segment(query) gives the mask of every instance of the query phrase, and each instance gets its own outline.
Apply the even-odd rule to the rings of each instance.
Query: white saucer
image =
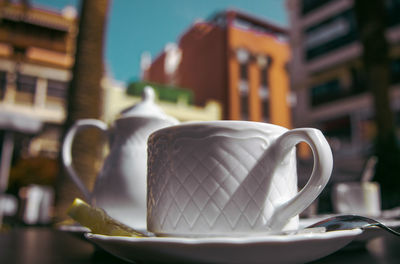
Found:
[[[303,263],[315,260],[328,255],[340,249],[345,246],[362,233],[360,229],[347,230],[318,233],[306,233],[291,235],[279,235],[233,238],[187,238],[165,237],[148,237],[142,238],[110,236],[98,235],[90,233],[85,234],[87,239],[110,253],[127,261],[150,262],[173,262],[224,263],[232,264],[237,263]]]
[[[61,225],[57,227],[58,230],[70,233],[77,233],[81,234],[85,233],[90,232],[90,229],[77,224],[75,225]]]
[[[91,231],[89,228],[82,226],[78,224],[75,224],[71,225],[60,225],[55,228],[60,231],[65,232],[74,236],[78,238],[82,239],[86,241],[86,239],[84,235],[87,233],[90,233]],[[143,229],[135,228],[135,230],[136,230],[143,234],[150,236],[154,235],[153,234],[148,232],[148,231]]]

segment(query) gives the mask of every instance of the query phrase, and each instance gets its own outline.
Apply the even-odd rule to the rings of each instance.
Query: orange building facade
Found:
[[[290,128],[292,126],[290,106],[290,93],[287,66],[290,56],[290,52],[286,38],[286,30],[280,27],[237,11],[224,11],[205,22],[197,22],[183,34],[175,47],[167,49],[157,57],[143,73],[143,79],[150,81],[179,86],[194,91],[195,97],[195,104],[203,105],[209,99],[218,100],[223,106],[223,119],[240,120],[263,121],[280,125]]]

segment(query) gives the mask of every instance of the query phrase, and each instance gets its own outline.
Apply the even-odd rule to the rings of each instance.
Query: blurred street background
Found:
[[[226,119],[268,122],[289,128],[312,127],[320,129],[328,139],[334,155],[334,168],[331,180],[318,201],[317,213],[332,213],[330,192],[333,184],[340,182],[359,181],[366,172],[367,161],[377,157],[377,164],[370,169],[371,179],[381,185],[382,207],[388,209],[400,206],[400,153],[398,140],[400,133],[400,0],[244,0],[220,1],[170,0],[125,1],[91,0],[28,0],[12,1],[0,0],[0,218],[8,225],[47,225],[66,219],[65,210],[74,198],[83,196],[62,169],[59,156],[64,134],[76,120],[87,118],[101,119],[111,126],[122,110],[139,102],[144,87],[149,84],[156,90],[158,104],[165,112],[181,121]],[[89,129],[75,140],[73,151],[74,165],[90,190],[100,169],[107,151],[107,140]],[[298,148],[299,187],[304,186],[312,169],[312,153],[306,145],[300,144]]]

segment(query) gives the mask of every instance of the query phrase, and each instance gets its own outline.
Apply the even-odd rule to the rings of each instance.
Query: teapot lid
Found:
[[[120,118],[135,117],[142,117],[157,118],[165,120],[169,120],[175,123],[178,121],[174,118],[165,114],[163,110],[158,106],[156,105],[155,100],[155,94],[154,89],[150,86],[146,86],[143,91],[142,96],[142,101],[120,112]]]

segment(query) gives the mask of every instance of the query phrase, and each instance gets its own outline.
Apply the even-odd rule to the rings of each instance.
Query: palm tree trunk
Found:
[[[385,35],[386,24],[385,21],[385,5],[383,0],[355,0],[355,5],[354,7],[360,34],[360,38],[363,48],[363,61],[366,74],[368,88],[374,97],[375,120],[377,131],[375,146],[375,151],[378,158],[378,162],[374,179],[380,183],[382,188],[383,208],[395,207],[400,201],[399,193],[400,189],[400,154],[395,131],[394,116],[390,106],[390,97],[389,93],[390,83],[389,48]]]
[[[81,5],[79,28],[77,39],[75,59],[75,63],[72,71],[73,75],[68,92],[68,97],[67,116],[64,128],[65,133],[76,120],[86,118],[93,118],[100,119],[103,111],[103,98],[101,82],[104,72],[103,58],[105,30],[108,8],[108,0],[82,0]],[[72,150],[73,164],[78,174],[89,189],[91,188],[96,177],[98,170],[101,153],[102,141],[101,135],[97,131],[87,130],[79,134],[75,139]],[[61,173],[59,179],[57,187],[57,218],[64,219],[66,208],[70,205],[75,197],[82,197],[78,190],[65,173]]]

